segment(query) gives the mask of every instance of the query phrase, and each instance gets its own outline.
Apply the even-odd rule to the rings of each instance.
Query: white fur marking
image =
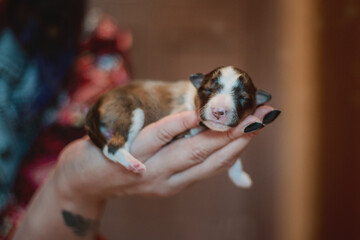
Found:
[[[241,160],[240,158],[239,158],[232,167],[228,170],[228,174],[233,183],[238,187],[249,188],[252,186],[252,181],[250,177],[247,173],[243,171]]]
[[[221,89],[221,94],[230,95],[231,97],[233,88],[237,85],[240,74],[239,73],[235,71],[233,67],[229,66],[230,67],[225,67],[220,70],[221,75],[220,76],[219,81],[222,86],[224,86],[222,90]]]
[[[132,142],[142,128],[143,128],[144,124],[145,117],[144,112],[142,109],[138,108],[133,111],[132,124],[129,131],[128,138],[128,139],[125,145],[126,148],[125,149],[129,150]]]

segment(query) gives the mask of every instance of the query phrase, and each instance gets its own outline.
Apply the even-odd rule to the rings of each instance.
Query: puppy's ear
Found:
[[[200,73],[196,73],[198,74],[194,74],[190,75],[190,79],[194,86],[198,89],[201,85],[202,82],[204,78],[204,75]]]
[[[256,93],[256,105],[259,106],[264,104],[271,100],[272,97],[271,94],[268,93],[262,90],[257,90]]]

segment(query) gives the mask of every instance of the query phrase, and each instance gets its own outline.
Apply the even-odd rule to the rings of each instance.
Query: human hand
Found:
[[[57,166],[33,198],[19,227],[14,239],[47,239],[50,234],[54,234],[54,239],[93,239],[107,199],[112,196],[131,195],[157,195],[166,196],[174,194],[191,184],[205,178],[219,173],[229,168],[245,147],[256,134],[255,132],[243,134],[243,130],[255,130],[254,126],[263,126],[259,122],[266,124],[275,119],[278,113],[268,106],[264,106],[257,109],[254,115],[248,117],[235,128],[227,132],[214,132],[207,130],[193,137],[179,140],[169,143],[175,136],[186,130],[197,126],[198,120],[195,112],[187,112],[170,116],[148,126],[140,132],[132,145],[131,152],[137,159],[144,161],[148,171],[139,174],[128,171],[122,166],[106,159],[98,148],[87,138],[80,139],[68,145],[60,155]]]
[[[78,140],[68,146],[61,155],[59,164],[57,168],[60,178],[65,186],[65,190],[73,195],[74,193],[86,196],[86,198],[105,199],[115,195],[159,195],[164,196],[175,194],[192,183],[219,173],[230,168],[249,142],[259,132],[243,133],[244,128],[254,122],[261,122],[265,115],[273,110],[270,106],[263,106],[258,108],[254,114],[248,117],[235,128],[223,133],[207,130],[190,138],[180,139],[169,144],[174,137],[183,132],[198,125],[198,119],[195,112],[191,111],[173,115],[164,118],[148,126],[141,131],[132,144],[131,151],[132,155],[146,164],[147,172],[140,174],[135,174],[127,170],[120,165],[106,159],[99,150],[87,139]]]
[[[258,134],[261,128],[275,120],[280,112],[269,106],[260,106],[254,114],[249,116],[236,127],[226,132],[218,132],[207,130],[195,136],[188,138],[180,139],[168,144],[173,138],[184,130],[190,128],[189,125],[196,123],[194,119],[198,120],[194,112],[188,112],[164,118],[142,130],[134,141],[131,147],[131,153],[138,159],[146,163],[147,170],[144,174],[145,178],[130,189],[126,189],[126,194],[153,195],[167,196],[172,195],[180,191],[186,187],[198,181],[226,171],[233,165],[252,138]],[[252,129],[257,125],[259,130],[248,133],[243,132]],[[184,121],[187,117],[190,121]]]

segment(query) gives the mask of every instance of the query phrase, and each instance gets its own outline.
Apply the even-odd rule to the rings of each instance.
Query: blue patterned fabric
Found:
[[[37,127],[25,127],[28,121],[22,121],[21,111],[31,100],[35,93],[37,84],[38,74],[35,62],[28,61],[24,52],[10,29],[5,29],[0,36],[0,210],[6,206],[12,184],[21,160],[29,147],[30,137],[34,135]]]
[[[71,64],[74,55],[69,49],[65,49],[54,57],[36,53],[32,56],[27,55],[11,30],[5,28],[0,35],[0,211],[5,208],[10,196],[10,191],[19,166],[22,160],[28,151],[39,130],[44,124],[45,109],[47,109],[61,89],[64,77]]]

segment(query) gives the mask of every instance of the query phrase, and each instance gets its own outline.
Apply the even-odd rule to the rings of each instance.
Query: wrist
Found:
[[[98,196],[94,194],[90,194],[87,190],[80,186],[78,182],[72,181],[75,179],[70,179],[66,178],[65,174],[61,172],[57,172],[56,169],[52,175],[49,179],[49,184],[55,193],[61,206],[62,210],[71,211],[80,214],[84,214],[88,217],[97,219],[101,217],[106,201],[105,199]]]
[[[93,239],[98,230],[99,223],[103,212],[104,202],[93,201],[90,199],[83,199],[82,196],[67,190],[58,180],[55,172],[52,172],[48,177],[31,201],[14,237],[14,239],[34,239],[41,240],[49,239],[49,236],[53,235],[52,239],[79,239],[80,236],[83,239]]]
[[[52,177],[52,181],[56,190],[63,201],[76,204],[85,204],[100,207],[105,204],[107,197],[105,193],[104,188],[97,180],[101,174],[99,174],[97,161],[102,161],[101,157],[101,153],[99,153],[89,141],[83,139],[79,139],[66,147],[60,155]]]

